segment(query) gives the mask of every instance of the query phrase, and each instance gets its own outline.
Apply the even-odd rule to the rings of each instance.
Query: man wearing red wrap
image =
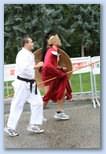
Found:
[[[65,67],[61,68],[58,66],[59,56],[60,56],[58,52],[58,47],[61,46],[61,41],[57,34],[55,35],[50,36],[47,41],[47,47],[44,58],[44,62],[42,72],[42,79],[43,81],[47,81],[48,80],[48,82],[44,82],[45,86],[48,86],[48,89],[46,93],[43,98],[44,102],[48,102],[49,100],[53,100],[57,105],[57,110],[54,116],[55,120],[56,119],[66,120],[69,119],[69,116],[64,113],[63,110],[63,106],[65,93],[66,89],[69,89],[69,83],[66,72],[65,73],[66,68]],[[52,79],[53,78],[56,77],[55,79],[51,80],[48,79]]]

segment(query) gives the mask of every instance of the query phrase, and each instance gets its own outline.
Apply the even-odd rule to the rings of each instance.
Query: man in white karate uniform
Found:
[[[28,127],[27,130],[31,132],[38,133],[43,133],[44,131],[45,130],[41,129],[39,125],[42,125],[43,121],[43,103],[42,98],[39,91],[36,86],[35,79],[35,69],[39,68],[41,64],[35,64],[34,55],[32,52],[33,46],[33,42],[31,38],[29,37],[25,37],[22,42],[22,48],[18,53],[16,57],[16,79],[13,83],[14,91],[14,96],[11,103],[10,114],[8,120],[7,125],[4,130],[10,136],[17,136],[19,135],[16,130],[17,125],[20,117],[23,110],[23,107],[26,101],[30,103],[31,109],[31,113],[30,122]]]

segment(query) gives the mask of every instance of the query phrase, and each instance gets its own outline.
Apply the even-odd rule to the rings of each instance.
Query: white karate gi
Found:
[[[11,103],[10,114],[8,119],[7,126],[8,127],[12,129],[16,129],[17,124],[21,114],[23,110],[23,107],[26,101],[30,103],[31,108],[31,112],[30,123],[31,124],[41,125],[43,121],[43,102],[39,91],[37,88],[37,93],[35,96],[35,88],[33,84],[32,93],[30,91],[30,83],[17,79],[13,82],[14,92],[15,92],[14,95],[13,99]],[[34,65],[35,65],[34,57],[33,53],[24,48],[21,49],[23,50],[20,50],[16,57],[16,76],[19,76],[23,78],[30,79],[34,79],[35,77]]]

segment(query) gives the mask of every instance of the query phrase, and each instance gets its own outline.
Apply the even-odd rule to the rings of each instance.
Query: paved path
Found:
[[[27,149],[25,148],[34,149],[46,149],[44,148],[51,149],[58,149],[65,148],[69,149],[90,148],[100,148],[100,142],[101,144],[100,137],[100,108],[98,108],[94,109],[92,106],[91,101],[87,101],[83,100],[85,101],[75,101],[71,103],[66,103],[65,106],[65,110],[70,116],[70,120],[64,121],[56,121],[53,117],[53,116],[55,112],[55,104],[51,103],[50,105],[49,103],[49,108],[44,110],[45,117],[47,117],[48,121],[43,124],[43,126],[45,130],[44,134],[30,134],[26,129],[27,126],[29,121],[30,114],[28,108],[30,106],[25,107],[24,112],[23,112],[17,129],[20,134],[20,136],[12,138],[4,134],[4,147],[7,148],[20,148]],[[5,112],[5,117],[4,115],[5,124],[8,116],[8,112]]]

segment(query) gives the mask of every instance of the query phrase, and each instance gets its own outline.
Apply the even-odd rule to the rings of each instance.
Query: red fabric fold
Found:
[[[44,65],[42,71],[42,80],[45,81],[54,77],[56,77],[56,79],[49,81],[45,83],[46,87],[48,84],[48,90],[46,94],[44,95],[43,100],[46,102],[50,100],[52,100],[56,102],[57,100],[61,100],[64,96],[65,95],[65,91],[66,89],[66,93],[67,97],[69,97],[71,92],[72,92],[68,79],[66,72],[65,72],[62,70],[57,68],[57,56],[53,55],[51,51],[55,51],[54,50],[53,48],[49,48],[47,51],[44,62]]]

